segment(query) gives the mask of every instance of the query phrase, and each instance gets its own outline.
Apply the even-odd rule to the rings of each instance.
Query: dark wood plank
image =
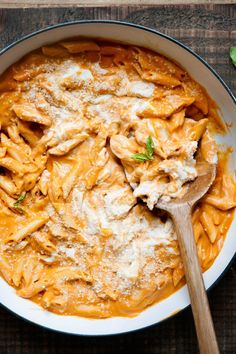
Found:
[[[74,0],[49,0],[51,1],[45,0],[0,0],[0,6],[4,8],[15,8],[24,7],[28,8],[43,7],[63,7],[74,6],[78,7],[89,6],[107,6],[128,5],[126,4],[133,5],[165,5],[167,0],[128,0],[130,1],[124,0]],[[232,0],[205,0],[204,4],[232,4],[236,1]],[[168,0],[168,5],[175,5],[186,4],[186,0]],[[197,4],[200,2],[197,0],[188,0],[188,4]]]
[[[0,9],[0,49],[26,34],[44,27],[61,22],[88,19],[114,19],[132,22],[157,29],[180,40],[193,49],[211,64],[233,90],[236,95],[236,71],[230,62],[228,52],[230,46],[236,46],[236,5],[183,5],[179,6],[138,6],[106,7],[35,9]],[[189,310],[157,326],[138,332],[125,335],[100,338],[73,337],[52,332],[36,327],[17,318],[4,309],[0,309],[0,354],[65,354],[69,353],[92,354],[130,353],[141,354],[197,354],[197,346],[191,312]],[[215,288],[210,291],[210,302],[221,349],[222,354],[236,354],[236,267],[235,262]]]

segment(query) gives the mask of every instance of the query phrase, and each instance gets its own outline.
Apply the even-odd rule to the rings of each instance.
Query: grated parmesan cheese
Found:
[[[86,190],[86,181],[76,177],[67,201],[62,208],[48,204],[47,209],[50,219],[45,226],[56,240],[57,246],[57,252],[49,257],[44,257],[44,261],[51,265],[59,258],[62,266],[73,265],[84,271],[88,271],[87,261],[90,254],[101,254],[101,258],[96,265],[96,280],[93,284],[93,291],[100,296],[106,296],[106,287],[109,287],[111,294],[131,294],[138,282],[143,283],[150,280],[161,262],[158,258],[156,252],[156,247],[169,247],[176,238],[171,221],[169,219],[164,223],[157,217],[153,218],[145,206],[137,206],[137,197],[146,195],[149,208],[153,207],[165,187],[145,181],[139,185],[131,183],[134,188],[134,193],[129,185],[121,183],[127,179],[122,168],[117,172],[117,162],[108,160],[109,156],[107,148],[101,147],[93,166],[100,169],[97,179],[98,183],[90,190]],[[139,115],[146,107],[155,90],[155,85],[141,80],[138,75],[130,78],[123,68],[112,69],[112,73],[108,70],[101,68],[98,63],[93,63],[87,68],[82,67],[79,62],[69,59],[65,59],[54,65],[53,69],[43,72],[40,77],[40,83],[30,86],[25,94],[27,98],[36,103],[37,107],[52,118],[52,125],[44,130],[44,134],[48,147],[69,146],[71,139],[82,132],[91,132],[91,128],[104,126],[109,136],[110,132],[110,127],[114,127],[114,123],[135,124],[140,120]],[[62,160],[58,159],[51,174],[61,179],[70,173],[72,166],[71,161],[80,160],[79,149],[75,148],[69,156]],[[160,134],[162,141],[168,138],[166,131],[160,126]],[[174,172],[184,181],[183,172],[180,167]],[[41,177],[42,181],[48,177],[50,173],[46,169]],[[93,137],[88,138],[88,146],[92,148]],[[196,145],[192,146],[187,153],[190,157]],[[185,173],[192,173],[191,169],[186,166]],[[82,160],[90,158],[88,153]],[[78,292],[82,291],[78,285]],[[167,169],[168,165],[161,168]]]

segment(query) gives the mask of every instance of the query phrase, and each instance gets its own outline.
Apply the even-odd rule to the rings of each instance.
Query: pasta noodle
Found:
[[[27,55],[8,69],[0,79],[0,274],[11,286],[15,287],[18,295],[36,302],[48,310],[64,315],[74,315],[98,318],[117,316],[134,316],[147,307],[171,294],[184,284],[184,273],[173,223],[165,213],[154,209],[155,205],[159,199],[166,201],[180,197],[185,193],[189,183],[197,177],[197,159],[204,159],[211,163],[217,163],[217,176],[210,190],[195,207],[192,217],[194,232],[201,266],[204,271],[210,267],[219,253],[233,218],[236,201],[236,185],[227,168],[227,163],[230,150],[223,151],[214,141],[214,133],[225,134],[225,129],[217,113],[217,107],[205,91],[186,71],[170,60],[147,49],[98,40],[75,38],[41,48]]]

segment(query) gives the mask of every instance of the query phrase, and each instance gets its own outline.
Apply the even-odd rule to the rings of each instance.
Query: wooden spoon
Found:
[[[188,190],[182,198],[174,199],[169,202],[158,202],[156,205],[157,208],[164,210],[172,217],[178,237],[178,241],[186,278],[195,324],[200,351],[201,354],[217,354],[219,351],[211,315],[208,300],[205,289],[201,269],[199,263],[191,218],[192,208],[199,199],[204,196],[215,179],[216,173],[216,165],[205,162],[197,163],[198,176],[189,186]]]

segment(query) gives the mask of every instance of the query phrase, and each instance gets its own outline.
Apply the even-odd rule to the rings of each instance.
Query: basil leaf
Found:
[[[153,155],[154,152],[153,147],[154,149],[154,144],[152,139],[150,135],[147,139],[146,144],[146,152],[147,156],[151,159]]]
[[[231,47],[230,50],[230,57],[234,66],[236,67],[236,47]]]
[[[134,160],[142,162],[147,161],[151,159],[147,154],[143,153],[137,153],[136,155],[135,153],[132,157],[133,160],[134,158]]]
[[[24,200],[26,196],[26,192],[23,192],[19,197],[15,203],[14,202],[13,207],[19,210],[19,211],[23,211],[24,210],[19,207],[19,206],[23,200]]]
[[[147,139],[146,144],[146,149],[145,153],[138,153],[133,155],[132,158],[133,159],[140,162],[148,161],[153,159],[154,149],[154,144],[152,139],[150,135]]]

